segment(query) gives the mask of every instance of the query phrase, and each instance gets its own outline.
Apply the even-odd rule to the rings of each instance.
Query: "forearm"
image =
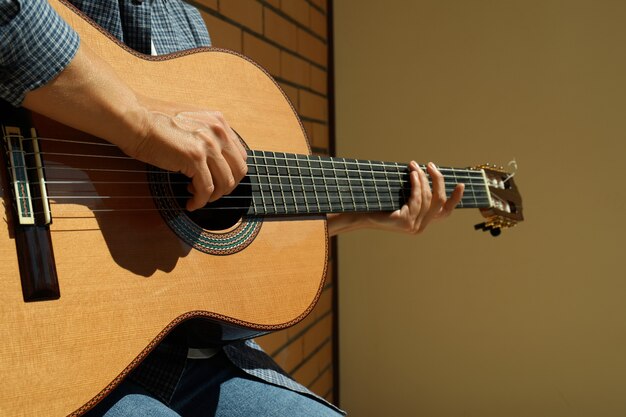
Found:
[[[206,109],[201,109],[182,103],[170,103],[157,100],[136,93],[116,73],[111,66],[82,44],[74,58],[60,74],[46,85],[27,93],[23,103],[25,107],[59,122],[111,142],[131,157],[169,171],[180,172],[191,179],[190,191],[193,195],[186,205],[189,210],[194,210],[231,192],[246,173],[246,152],[239,140],[220,113]]]
[[[146,112],[135,93],[118,77],[110,66],[82,44],[70,64],[54,79],[44,86],[27,93],[23,102],[23,106],[64,124],[99,137],[116,144],[127,153],[144,136]]]

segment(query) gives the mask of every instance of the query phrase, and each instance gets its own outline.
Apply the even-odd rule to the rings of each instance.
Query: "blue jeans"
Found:
[[[209,359],[189,359],[169,405],[164,404],[153,397],[140,386],[129,381],[125,381],[84,417],[235,417],[262,416],[283,417],[311,416],[320,417],[340,417],[339,413],[317,400],[281,387],[275,386],[249,375],[233,365],[226,357],[225,353],[221,352]]]

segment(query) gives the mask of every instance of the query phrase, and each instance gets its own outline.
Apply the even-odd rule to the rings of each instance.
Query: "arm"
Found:
[[[191,178],[190,192],[194,195],[187,203],[188,210],[195,210],[231,191],[247,172],[246,153],[236,136],[219,113],[162,102],[139,96],[120,79],[109,65],[80,43],[78,36],[58,15],[45,0],[0,0],[0,96],[16,106],[20,105],[65,124],[112,142],[130,156],[167,170],[179,171]]]
[[[428,173],[432,179],[433,187],[431,191],[426,175],[413,160],[409,165],[412,190],[408,202],[398,210],[391,213],[344,213],[328,215],[328,231],[330,236],[334,236],[340,233],[358,229],[369,228],[415,234],[421,233],[431,221],[446,218],[461,200],[464,188],[464,184],[458,184],[449,199],[446,197],[444,180],[442,175],[431,162],[427,167]]]
[[[245,150],[220,113],[206,111],[175,104],[162,102],[138,95],[121,80],[110,66],[82,44],[69,65],[55,78],[44,86],[27,93],[23,103],[25,107],[72,127],[94,135],[114,143],[129,156],[170,171],[179,171],[193,180],[190,189],[194,196],[187,204],[188,210],[194,210],[232,191],[247,172]]]

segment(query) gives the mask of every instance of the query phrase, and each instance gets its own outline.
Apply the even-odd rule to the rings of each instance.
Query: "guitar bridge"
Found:
[[[5,150],[4,159],[9,175],[9,182],[11,186],[13,217],[16,221],[13,224],[24,302],[59,299],[60,293],[49,227],[52,220],[46,189],[43,164],[36,131],[32,128],[2,125],[3,143]],[[29,132],[30,137],[24,137],[23,131]],[[4,197],[11,200],[11,194]]]

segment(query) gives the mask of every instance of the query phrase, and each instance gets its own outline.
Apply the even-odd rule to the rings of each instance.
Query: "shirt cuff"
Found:
[[[0,0],[0,97],[7,101],[15,106],[20,106],[26,93],[46,84],[54,78],[71,62],[77,51],[80,43],[78,35],[52,8],[47,1],[35,0]]]

